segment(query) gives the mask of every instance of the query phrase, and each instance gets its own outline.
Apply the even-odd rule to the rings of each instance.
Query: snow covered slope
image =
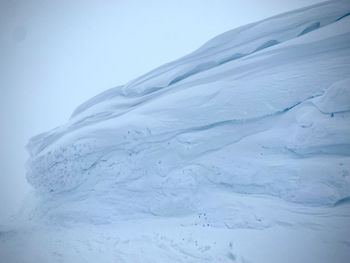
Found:
[[[143,257],[120,242],[120,262],[135,255],[134,263],[141,258],[147,262],[214,262],[274,262],[286,262],[297,254],[296,262],[345,262],[349,259],[350,177],[350,3],[346,1],[331,1],[277,16],[227,32],[211,40],[194,52],[180,59],[160,67],[122,86],[111,89],[80,105],[65,125],[33,138],[28,145],[30,155],[27,178],[41,199],[35,212],[53,222],[68,223],[84,222],[96,224],[116,224],[122,233],[124,223],[118,219],[138,220],[167,219],[171,240],[151,232],[163,223],[151,223],[149,228],[141,230],[138,237],[134,237],[133,246],[147,251]],[[242,237],[239,250],[245,255],[241,257],[228,251],[223,245],[232,234]],[[197,226],[209,228],[202,233],[213,236],[217,245],[209,244],[205,237],[199,237]],[[205,243],[199,251],[192,247],[192,234]],[[175,228],[190,240],[191,246],[170,230]],[[248,245],[244,230],[253,229],[250,233],[255,241]],[[265,244],[266,254],[256,251],[258,240]],[[316,253],[301,252],[308,243]],[[270,250],[276,245],[276,240],[284,240],[275,251]],[[99,241],[108,243],[107,239],[95,236]],[[286,243],[291,246],[288,254],[285,250]],[[163,256],[157,261],[153,255]],[[111,238],[107,230],[101,231]]]
[[[113,206],[133,213],[139,211],[163,214],[194,211],[200,201],[195,198],[197,189],[215,186],[226,186],[235,192],[274,195],[290,201],[319,205],[333,205],[350,196],[350,124],[349,101],[350,77],[350,7],[348,2],[331,1],[271,18],[227,32],[213,39],[191,54],[154,70],[127,84],[107,91],[82,104],[74,113],[70,121],[61,127],[33,138],[28,147],[31,154],[27,179],[46,198],[56,199],[63,197],[73,201],[81,195],[103,203],[107,202]],[[124,205],[131,197],[133,204]]]

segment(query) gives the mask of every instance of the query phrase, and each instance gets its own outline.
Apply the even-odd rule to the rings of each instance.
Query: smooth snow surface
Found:
[[[37,204],[29,213],[32,222],[45,222],[45,226],[23,227],[21,234],[13,230],[0,232],[1,256],[11,262],[274,262],[350,262],[350,138],[350,3],[346,1],[331,1],[277,16],[227,32],[211,40],[193,53],[158,68],[122,86],[111,89],[80,105],[66,124],[32,139],[28,146],[31,156],[29,161],[27,178],[36,190]],[[20,255],[10,249],[20,245],[24,250]]]

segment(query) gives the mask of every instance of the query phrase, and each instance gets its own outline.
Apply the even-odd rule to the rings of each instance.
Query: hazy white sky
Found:
[[[24,164],[27,157],[24,146],[31,136],[55,127],[65,122],[76,107],[85,100],[104,90],[126,82],[160,65],[189,53],[211,38],[230,29],[277,14],[322,1],[316,0],[180,0],[175,1],[159,0],[117,0],[113,1],[63,0],[59,1],[31,0],[0,0],[0,136],[0,220],[14,211],[29,188],[24,178],[25,174]]]

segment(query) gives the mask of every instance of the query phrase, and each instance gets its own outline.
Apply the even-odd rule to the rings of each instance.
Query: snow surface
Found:
[[[35,189],[35,202],[28,202],[20,227],[4,226],[0,234],[0,257],[11,262],[350,262],[350,30],[350,3],[346,1],[330,1],[277,16],[227,32],[211,40],[191,54],[160,67],[124,85],[106,91],[79,106],[65,125],[35,137],[28,144],[29,156],[27,179]]]

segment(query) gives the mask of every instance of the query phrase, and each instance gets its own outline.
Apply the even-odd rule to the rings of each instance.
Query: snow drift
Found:
[[[331,1],[277,16],[227,32],[211,40],[191,54],[160,67],[124,85],[106,91],[80,105],[67,123],[53,130],[35,137],[28,143],[29,157],[27,179],[42,198],[41,209],[53,216],[61,218],[69,218],[81,213],[90,218],[101,220],[112,217],[131,217],[136,214],[169,215],[181,215],[199,211],[209,203],[204,196],[211,191],[228,191],[247,194],[260,194],[278,197],[288,201],[317,206],[336,205],[350,197],[350,6],[347,1]]]

